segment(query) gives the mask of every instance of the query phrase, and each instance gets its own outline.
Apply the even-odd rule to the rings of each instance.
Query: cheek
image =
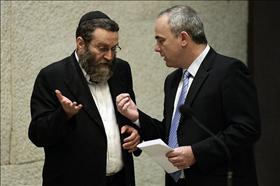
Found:
[[[102,55],[98,55],[94,54],[93,56],[92,54],[92,62],[93,60],[95,64],[103,60],[103,56]]]
[[[174,48],[170,47],[165,47],[163,50],[166,56],[171,57],[177,56],[174,54],[176,54],[176,50],[175,52]]]
[[[171,54],[169,55],[177,56],[178,56],[178,55],[180,52],[180,48],[176,46],[171,46],[166,50]]]

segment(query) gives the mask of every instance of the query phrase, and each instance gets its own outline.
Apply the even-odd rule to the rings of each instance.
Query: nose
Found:
[[[114,59],[115,52],[114,52],[111,50],[110,50],[106,52],[104,56],[104,58],[108,61],[112,61],[113,57]]]
[[[160,48],[157,43],[156,45],[155,43],[154,50],[156,52],[160,52]]]

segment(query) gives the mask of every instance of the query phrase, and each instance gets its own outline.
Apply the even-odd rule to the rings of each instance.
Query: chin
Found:
[[[165,62],[166,66],[169,67],[173,67],[173,65],[172,64],[167,62],[166,60]]]
[[[172,67],[170,65],[166,63],[167,68],[168,67]]]

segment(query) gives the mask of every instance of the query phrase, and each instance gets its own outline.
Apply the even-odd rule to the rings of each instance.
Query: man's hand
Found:
[[[82,106],[80,103],[78,106],[77,102],[72,102],[71,100],[64,96],[62,94],[59,90],[55,90],[56,95],[61,104],[61,105],[63,108],[68,117],[69,118],[70,118],[79,112],[79,111],[82,107]]]
[[[123,94],[119,94],[116,98],[116,105],[119,112],[123,115],[129,119],[134,122],[135,121],[139,119],[139,114],[137,108],[137,107],[133,101],[128,93],[121,93]]]
[[[121,128],[121,134],[125,134],[130,135],[124,139],[124,141],[123,145],[122,145],[124,149],[128,150],[128,152],[132,152],[136,150],[137,148],[137,146],[140,142],[140,136],[137,130],[134,128],[128,125],[126,125]]]
[[[184,169],[188,168],[193,165],[196,161],[193,154],[191,146],[181,146],[183,147],[178,147],[174,149],[174,150],[167,153],[166,155],[171,163],[176,167],[179,169]]]

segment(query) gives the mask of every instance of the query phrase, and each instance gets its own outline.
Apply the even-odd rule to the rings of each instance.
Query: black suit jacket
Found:
[[[107,146],[107,140],[105,131],[100,114],[93,99],[86,80],[73,53],[72,55],[58,62],[52,64],[41,70],[36,79],[31,99],[31,109],[32,119],[29,129],[29,137],[34,144],[39,147],[44,147],[45,155],[45,159],[43,171],[43,185],[46,186],[91,186],[96,185],[101,186],[105,186]],[[115,100],[117,95],[124,92],[128,92],[135,100],[132,84],[131,70],[128,63],[120,59],[116,59],[113,63],[113,69],[114,73],[108,82],[113,101],[115,106]],[[64,96],[83,105],[79,113],[69,120],[68,120],[64,111],[55,95],[55,89],[59,89]],[[122,152],[123,156],[126,186],[131,186],[135,185],[134,176],[133,160],[131,154],[123,150]],[[117,121],[119,128],[123,125],[131,123],[125,118],[119,114],[115,108]]]
[[[223,56],[218,54],[211,48],[201,65],[191,85],[184,105],[190,108],[198,119],[212,132],[226,144],[230,151],[232,157],[233,173],[233,183],[237,186],[256,186],[257,182],[253,150],[253,143],[260,137],[260,125],[258,105],[256,90],[246,67],[244,64],[236,59]],[[228,159],[224,149],[220,143],[199,127],[192,118],[187,115],[183,114],[182,115],[177,132],[179,146],[191,145],[196,161],[196,163],[188,169],[184,169],[188,186],[218,186],[226,185],[226,180],[227,164]],[[168,143],[168,136],[172,118],[174,102],[177,90],[182,74],[182,69],[178,69],[166,77],[164,88],[165,97],[164,102],[164,120],[160,122],[152,118],[140,111],[140,120],[143,140],[153,139],[159,137]],[[168,186],[172,178],[166,174],[166,185]]]

